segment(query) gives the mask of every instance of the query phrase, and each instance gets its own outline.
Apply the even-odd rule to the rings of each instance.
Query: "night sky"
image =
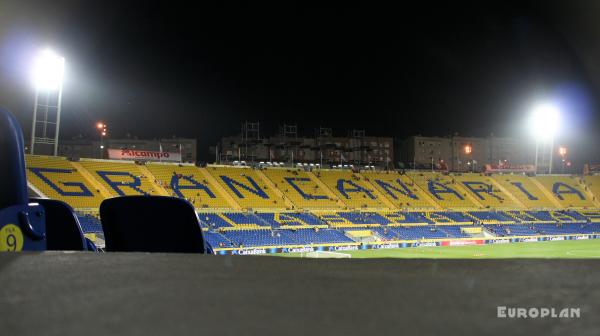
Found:
[[[206,6],[203,2],[177,1],[49,1],[0,1],[0,104],[15,112],[29,134],[34,94],[28,75],[32,54],[48,45],[66,57],[67,69],[64,93],[62,137],[95,136],[94,123],[99,120],[107,122],[112,138],[129,134],[145,138],[178,136],[198,138],[199,159],[209,159],[208,150],[220,137],[236,134],[245,120],[262,122],[263,135],[275,134],[280,123],[298,123],[302,135],[313,136],[316,126],[332,127],[336,135],[344,135],[347,128],[365,129],[368,135],[402,138],[415,134],[485,136],[491,133],[502,136],[522,136],[524,120],[535,101],[552,100],[563,109],[563,129],[557,142],[570,145],[572,156],[577,161],[600,159],[596,146],[599,127],[597,108],[600,95],[600,5],[592,1],[539,1],[399,2],[392,6],[370,2],[267,2],[258,3],[216,2]]]

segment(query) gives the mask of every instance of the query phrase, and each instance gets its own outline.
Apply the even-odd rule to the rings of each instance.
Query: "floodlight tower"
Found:
[[[535,160],[535,166],[536,174],[538,171],[538,164],[539,148],[540,142],[544,145],[550,145],[549,155],[548,172],[550,175],[552,171],[553,149],[554,145],[554,138],[559,127],[560,119],[560,110],[555,106],[548,103],[538,104],[533,110],[530,119],[530,124],[533,136],[534,136],[536,141]]]
[[[35,90],[35,97],[31,136],[31,146],[30,153],[34,154],[35,144],[53,145],[53,155],[58,155],[58,144],[60,125],[60,118],[62,99],[62,92],[65,59],[49,49],[45,49],[38,54],[33,65],[32,77]],[[38,131],[42,134],[35,136]]]

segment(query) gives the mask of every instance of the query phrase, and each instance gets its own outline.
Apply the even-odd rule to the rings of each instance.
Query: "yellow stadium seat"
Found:
[[[433,172],[408,172],[407,174],[419,187],[430,195],[441,207],[449,209],[454,208],[458,209],[465,208],[477,208],[478,206],[470,200],[462,186],[456,181],[455,177]]]
[[[219,185],[215,185],[206,180],[205,176],[203,175],[198,167],[191,165],[167,164],[150,163],[146,165],[149,170],[156,179],[158,184],[166,190],[171,196],[184,198],[191,202],[197,208],[219,208],[221,209],[230,208],[230,206],[223,196],[223,190]]]
[[[286,208],[285,201],[277,195],[275,191],[271,189],[263,179],[252,168],[238,167],[210,166],[206,169],[218,182],[225,191],[243,208],[249,209],[258,208]]]
[[[262,171],[273,183],[275,187],[282,191],[284,195],[294,203],[297,208],[306,209],[335,209],[340,207],[330,190],[324,190],[313,180],[309,174],[302,170],[298,169],[289,169],[269,168]]]
[[[368,238],[372,236],[372,231],[370,230],[350,230],[346,232],[347,234],[348,235],[355,238]]]
[[[475,199],[485,207],[489,208],[512,209],[521,207],[511,199],[511,196],[500,190],[496,182],[489,177],[484,175],[472,173],[467,173],[465,174],[452,174],[451,176],[462,185],[464,189],[468,191]]]
[[[122,162],[91,160],[87,160],[79,162],[98,182],[102,184],[109,193],[113,196],[148,195],[158,195],[151,182],[151,177],[145,175],[134,162]]]
[[[528,176],[520,174],[495,174],[491,176],[496,181],[521,202],[526,208],[550,208],[555,207],[552,201],[546,197],[545,193],[541,190],[538,187]]]
[[[338,196],[350,209],[371,208],[388,208],[383,201],[379,199],[374,187],[360,175],[347,170],[320,170],[313,173]]]
[[[600,175],[593,175],[591,176],[584,176],[583,179],[584,184],[588,191],[589,190],[592,194],[593,192],[594,201],[600,200]]]
[[[347,219],[338,215],[336,211],[319,211],[314,213],[316,215],[323,221],[330,226],[335,228],[352,227],[358,226]]]
[[[443,209],[462,211],[464,216],[485,222],[464,211],[483,207],[506,210],[511,217],[526,216],[522,209],[552,209],[577,208],[581,211],[598,211],[596,197],[600,196],[600,176],[545,175],[534,177],[518,174],[496,174],[489,176],[478,174],[443,174],[435,172],[383,172],[367,171],[359,174],[348,170],[316,170],[309,172],[294,168],[272,168],[257,170],[247,167],[213,166],[201,168],[191,165],[164,163],[149,163],[141,165],[126,161],[84,159],[75,163],[61,157],[36,156],[26,155],[27,179],[33,189],[50,198],[64,201],[80,211],[95,212],[104,198],[125,195],[168,195],[188,199],[198,209],[207,209],[206,213],[228,212],[223,210],[233,210],[229,217],[220,213],[222,229],[261,229],[271,224],[299,226],[302,222],[291,216],[286,216],[283,210],[310,210],[328,225],[334,227],[362,227],[381,224],[387,218],[394,225],[423,225],[428,222],[441,224],[461,222],[459,217],[448,220],[442,217],[452,215],[438,210]],[[240,209],[258,209],[256,217],[239,214]]]
[[[98,208],[103,199],[101,192],[92,186],[71,164],[68,160],[62,157],[40,156],[36,156],[26,155],[27,178],[30,183],[47,197],[63,201],[75,208]]]
[[[397,208],[435,208],[435,205],[430,202],[422,190],[407,176],[394,171],[386,172],[377,172],[370,171],[361,173],[370,184],[374,186],[381,194],[386,196]]]
[[[535,179],[541,183],[555,198],[564,207],[593,207],[594,204],[591,198],[584,189],[584,186],[580,184],[580,177],[576,177],[563,175],[544,175],[542,176],[536,176]]]

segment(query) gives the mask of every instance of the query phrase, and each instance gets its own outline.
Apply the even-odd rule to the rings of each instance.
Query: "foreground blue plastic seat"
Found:
[[[45,228],[45,216],[43,208],[38,204],[28,204],[27,185],[25,170],[23,135],[19,124],[13,115],[4,109],[0,108],[0,237],[4,238],[0,242],[0,251],[42,250],[46,249]]]
[[[77,251],[96,250],[95,246],[84,237],[79,221],[73,209],[67,204],[61,201],[48,199],[37,199],[31,199],[31,202],[40,204],[44,209],[46,216],[46,230],[47,250],[70,251]]]
[[[159,252],[182,253],[211,253],[210,247],[205,242],[200,223],[194,208],[189,202],[178,198],[158,196],[126,196],[108,199],[103,201],[100,206],[100,214],[106,245],[106,251],[131,252]]]

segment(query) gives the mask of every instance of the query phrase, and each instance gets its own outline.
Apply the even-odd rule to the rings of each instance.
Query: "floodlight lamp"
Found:
[[[65,59],[49,49],[45,49],[40,52],[35,59],[32,72],[33,84],[38,91],[54,91],[59,89],[62,83],[64,72]]]
[[[560,119],[560,113],[558,108],[554,105],[545,103],[539,105],[534,108],[531,115],[530,124],[533,136],[538,140],[546,141],[552,139],[558,131]]]

